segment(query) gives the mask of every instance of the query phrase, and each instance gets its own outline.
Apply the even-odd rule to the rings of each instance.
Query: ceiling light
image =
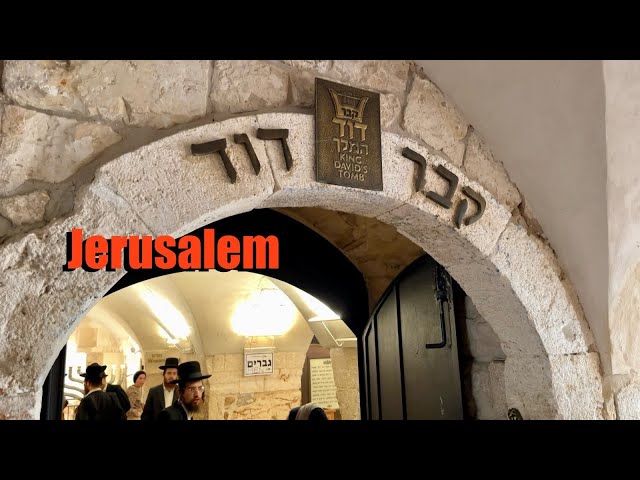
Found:
[[[186,339],[190,335],[191,330],[183,315],[174,305],[171,301],[153,291],[148,286],[142,286],[141,295],[144,301],[152,312],[156,320],[160,325],[172,339]]]
[[[237,306],[232,318],[232,328],[235,333],[248,337],[259,336],[276,336],[285,334],[293,327],[298,311],[288,297],[279,289],[263,289],[254,292],[248,299]]]

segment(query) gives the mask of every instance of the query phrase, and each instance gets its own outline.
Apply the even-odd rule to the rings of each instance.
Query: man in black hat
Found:
[[[106,366],[102,366],[94,362],[86,368],[86,372],[79,375],[85,378],[84,383],[85,396],[80,403],[76,412],[75,420],[117,421],[122,419],[123,409],[114,393],[108,393],[102,390],[103,380],[107,375],[105,374]]]
[[[159,412],[175,403],[178,399],[178,392],[174,381],[178,376],[178,370],[179,362],[178,358],[169,357],[165,359],[165,365],[159,367],[163,372],[163,384],[150,388],[141,416],[141,420],[156,420]]]
[[[205,398],[205,389],[202,380],[212,376],[202,374],[199,362],[195,361],[190,361],[179,364],[178,371],[178,379],[172,382],[178,384],[179,393],[179,400],[171,406],[161,411],[158,416],[158,421],[179,420],[192,420],[195,413],[197,413]]]

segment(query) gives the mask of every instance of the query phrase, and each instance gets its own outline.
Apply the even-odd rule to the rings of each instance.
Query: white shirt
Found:
[[[173,404],[173,393],[175,389],[175,387],[174,386],[174,390],[168,390],[164,384],[163,383],[165,409]]]
[[[182,402],[180,403],[187,415],[188,419],[188,420],[192,420],[192,413],[188,411]]]
[[[85,395],[85,397],[91,394],[92,393],[97,391],[101,391],[103,389],[101,388],[95,388],[91,390]]]

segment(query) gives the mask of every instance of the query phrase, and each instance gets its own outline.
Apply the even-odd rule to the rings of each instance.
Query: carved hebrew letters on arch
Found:
[[[200,156],[218,153],[221,158],[227,174],[232,183],[236,183],[237,174],[236,170],[229,158],[226,152],[226,139],[223,138],[203,143],[191,145],[191,153],[195,156]],[[278,140],[282,142],[283,153],[287,170],[291,169],[293,165],[293,160],[287,142],[289,129],[258,129],[256,137],[262,140]],[[235,143],[244,145],[251,162],[255,175],[259,175],[261,164],[246,133],[232,135]]]
[[[41,384],[72,331],[76,322],[86,311],[89,299],[97,299],[120,278],[116,272],[68,273],[50,262],[40,263],[38,274],[51,291],[41,295],[40,282],[33,282],[34,266],[41,260],[40,251],[65,257],[60,235],[82,225],[93,233],[106,232],[131,235],[183,234],[201,226],[202,219],[225,218],[258,208],[313,206],[375,217],[412,237],[415,243],[447,267],[474,301],[479,311],[509,349],[502,371],[509,407],[518,408],[525,419],[554,418],[600,418],[601,382],[597,353],[590,353],[589,330],[577,305],[566,292],[567,281],[556,274],[555,258],[520,226],[509,221],[511,212],[462,176],[459,197],[453,196],[452,214],[462,199],[474,203],[473,190],[464,190],[465,182],[484,196],[487,211],[470,214],[468,207],[460,223],[478,224],[470,228],[432,228],[454,222],[434,213],[443,208],[414,187],[415,170],[410,162],[400,158],[404,145],[415,145],[410,137],[384,132],[382,141],[391,158],[385,160],[385,182],[391,187],[374,194],[350,187],[322,185],[312,181],[315,167],[313,152],[313,118],[309,114],[268,113],[199,126],[151,143],[140,150],[129,152],[99,167],[99,175],[78,195],[73,214],[43,227],[43,233],[0,245],[0,255],[12,269],[0,272],[17,280],[0,284],[0,298],[4,292],[8,302],[0,303],[0,317],[11,325],[22,325],[24,317],[19,306],[29,305],[30,322],[3,352],[15,354],[20,367],[11,375],[11,385],[0,403],[0,415],[36,419],[40,408],[15,412],[6,406],[8,401],[22,402],[31,398],[39,401]],[[195,162],[187,145],[223,138],[230,143],[245,132],[263,168],[256,177],[247,158],[229,155],[240,176],[250,176],[249,180],[232,184],[222,175],[193,175],[194,162],[200,172],[207,172],[208,162],[221,162],[217,155],[203,162]],[[297,166],[289,172],[284,170],[285,156],[266,157],[265,146],[275,146],[256,138],[257,126],[292,130],[287,140]],[[424,150],[424,170],[417,182],[423,182],[426,175],[438,175]],[[563,380],[568,372],[576,372],[577,388],[567,389]],[[535,395],[529,395],[532,381],[528,376],[536,373]],[[151,169],[160,181],[145,178]],[[542,272],[530,265],[548,265]],[[354,141],[359,141],[359,129],[354,129]],[[373,130],[366,129],[367,142]],[[445,184],[439,194],[447,194]],[[575,336],[565,334],[570,327]],[[340,126],[331,124],[336,133]]]
[[[261,167],[260,163],[256,155],[252,145],[247,135],[243,133],[244,134],[234,134],[234,142],[238,144],[243,144],[250,158],[252,166],[256,175],[258,175],[260,171]]]
[[[193,156],[200,156],[215,153],[219,153],[228,176],[232,183],[236,183],[237,173],[234,167],[226,153],[226,139],[223,138],[204,143],[191,145],[191,151]]]
[[[427,197],[444,208],[448,209],[452,207],[452,200],[457,188],[459,181],[458,177],[442,165],[438,165],[434,170],[437,174],[448,182],[447,192],[444,196],[432,191],[424,192],[422,191],[426,182],[426,176],[427,164],[426,160],[423,156],[407,147],[402,150],[402,156],[416,163],[419,167],[415,187],[417,192],[421,192]],[[478,221],[482,216],[486,207],[486,202],[483,197],[468,186],[464,186],[461,192],[477,204],[477,212],[472,216],[465,219],[464,218],[468,205],[467,199],[462,199],[457,205],[454,215],[454,223],[457,228],[461,228],[462,224],[468,226]]]

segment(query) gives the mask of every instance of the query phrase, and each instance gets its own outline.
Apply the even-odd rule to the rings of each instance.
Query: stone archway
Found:
[[[504,376],[508,407],[519,409],[525,418],[602,418],[603,400],[598,355],[582,311],[551,250],[536,237],[529,234],[526,223],[511,215],[511,208],[491,195],[483,185],[469,179],[459,168],[409,138],[391,133],[382,133],[384,191],[378,192],[317,183],[315,179],[313,116],[301,114],[273,113],[235,118],[177,133],[117,158],[99,169],[93,182],[79,193],[74,214],[0,248],[0,318],[4,319],[0,326],[0,418],[38,418],[42,383],[56,357],[83,314],[114,285],[124,272],[63,272],[62,263],[66,257],[65,232],[82,227],[86,235],[181,235],[211,222],[257,208],[315,206],[373,217],[392,225],[443,265],[465,290],[499,338],[506,356]],[[445,209],[415,190],[416,166],[400,154],[407,146],[427,159],[426,190],[443,191],[444,186],[432,169],[440,164],[459,177],[459,186],[452,200],[454,205],[462,199],[460,191],[466,185],[482,195],[487,205],[483,216],[470,226],[454,227],[454,209]],[[217,155],[193,157],[189,145],[227,137],[227,152],[238,173],[237,183],[231,184]],[[287,172],[280,142],[258,140],[257,128],[289,128],[288,144],[293,158],[293,168]],[[256,177],[244,147],[231,141],[237,133],[247,133],[263,168]]]

